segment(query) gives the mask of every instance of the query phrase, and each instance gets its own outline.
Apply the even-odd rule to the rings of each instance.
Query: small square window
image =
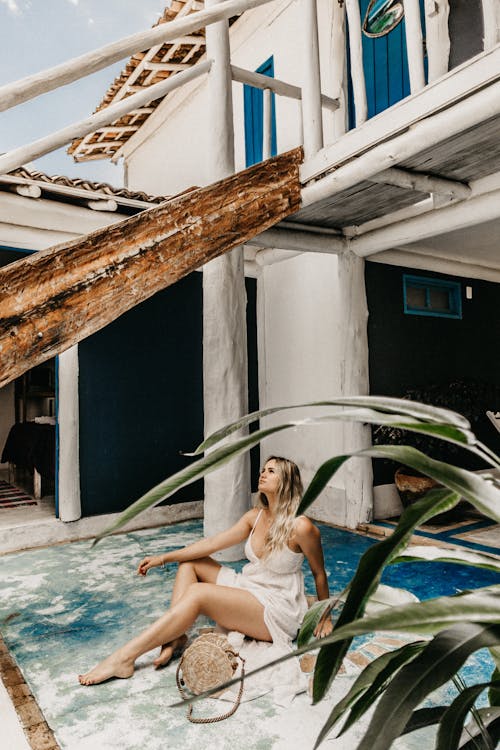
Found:
[[[404,274],[403,279],[404,310],[405,314],[445,317],[461,319],[462,315],[461,304],[461,284],[457,282],[433,278],[412,276]]]

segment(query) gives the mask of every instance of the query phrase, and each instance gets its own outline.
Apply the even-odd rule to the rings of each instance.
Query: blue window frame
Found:
[[[403,290],[404,314],[444,317],[462,319],[462,306],[461,283],[453,281],[433,278],[403,274]]]
[[[248,85],[244,85],[244,114],[245,136],[245,158],[247,167],[262,161],[263,153],[263,90]],[[275,109],[275,97],[274,92],[271,96],[271,114],[272,120],[271,153],[272,157],[277,154],[276,120]],[[258,68],[255,72],[274,78],[274,60],[272,56]]]

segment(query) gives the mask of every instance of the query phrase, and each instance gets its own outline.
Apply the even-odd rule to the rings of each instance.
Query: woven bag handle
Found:
[[[238,657],[241,661],[241,678],[239,691],[235,702],[229,711],[219,716],[207,718],[197,718],[192,716],[193,706],[191,703],[187,710],[187,719],[193,723],[200,724],[206,724],[218,722],[227,719],[235,713],[240,704],[244,686],[245,668],[245,660],[238,653]],[[180,675],[181,664],[179,663],[176,672],[176,680],[179,691],[182,697],[186,700],[189,698],[182,685]]]

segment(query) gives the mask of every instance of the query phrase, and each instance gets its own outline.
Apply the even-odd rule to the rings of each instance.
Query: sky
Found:
[[[168,0],[0,0],[0,40],[2,55],[0,70],[0,85],[12,82],[65,61],[133,33],[148,29],[153,25],[168,4]],[[125,65],[127,59],[53,92],[48,93],[0,114],[0,152],[7,152],[88,116],[94,111],[109,86]],[[107,182],[115,186],[123,185],[122,167],[105,160],[77,163],[62,148],[33,162],[34,168],[47,173]]]

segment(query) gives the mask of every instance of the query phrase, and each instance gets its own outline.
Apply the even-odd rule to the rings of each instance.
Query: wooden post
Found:
[[[321,84],[317,11],[317,0],[302,0],[304,26],[303,31],[303,47],[304,75],[302,93],[302,103],[304,150],[306,158],[312,158],[323,146],[322,112],[321,105]]]
[[[57,362],[58,372],[58,418],[59,440],[58,489],[59,507],[59,518],[64,522],[71,522],[77,520],[81,517],[79,460],[79,406],[78,383],[78,346],[75,345],[59,355]]]
[[[248,386],[246,308],[243,248],[238,246],[231,252],[207,264],[203,273],[203,371],[204,393],[204,427],[206,436],[227,423],[248,412]],[[206,27],[206,54],[213,62],[208,78],[209,115],[208,126],[211,136],[208,154],[210,174],[216,179],[223,179],[234,172],[234,137],[229,29],[227,19]],[[250,508],[250,461],[247,453],[205,478],[204,534],[210,536],[222,531],[236,522]],[[219,560],[237,560],[244,556],[242,544],[216,554]],[[219,0],[206,0],[206,8],[216,6]]]
[[[448,24],[449,13],[450,9],[449,4],[449,0],[425,0],[425,17],[426,41],[428,64],[428,79],[429,83],[444,75],[448,72],[450,48],[450,42]]]
[[[363,59],[361,21],[359,0],[345,0],[349,34],[349,44],[351,68],[351,76],[353,91],[355,111],[355,119],[357,127],[367,120],[367,101]]]
[[[341,376],[341,394],[346,395],[367,395],[369,391],[369,371],[367,326],[368,314],[364,275],[364,263],[352,253],[346,253],[338,256],[338,293],[340,297],[338,308],[342,317],[339,327],[339,333],[342,344],[342,354],[340,358]],[[345,515],[344,524],[349,528],[355,528],[359,524],[371,519],[373,504],[373,481],[371,459],[352,459],[344,465],[342,472],[346,494]],[[343,424],[343,451],[359,450],[371,447],[371,431],[368,426],[348,422]]]
[[[334,2],[333,5],[333,22],[331,32],[331,47],[333,87],[332,85],[333,96],[338,98],[339,102],[339,107],[334,116],[334,135],[336,139],[345,134],[347,126],[346,95],[345,89],[346,83],[346,46],[345,23],[346,14],[344,5]]]
[[[425,78],[423,54],[423,40],[420,13],[420,9],[419,0],[403,0],[405,15],[405,26],[409,73],[411,94],[423,89],[425,85]]]
[[[483,26],[484,30],[483,49],[487,50],[493,47],[498,43],[499,39],[500,13],[500,3],[496,0],[482,0]]]
[[[270,89],[264,89],[263,94],[263,150],[262,157],[264,161],[271,157],[272,147],[272,93]]]

